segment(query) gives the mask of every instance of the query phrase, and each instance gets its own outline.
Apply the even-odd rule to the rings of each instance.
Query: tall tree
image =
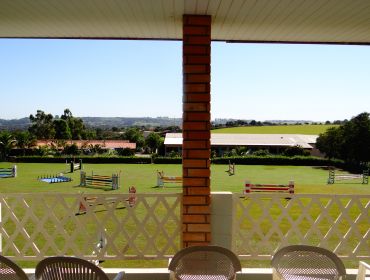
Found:
[[[353,118],[342,126],[343,130],[343,149],[342,151],[344,159],[350,162],[366,162],[370,161],[370,119],[368,113],[362,113],[357,116]]]
[[[326,155],[329,159],[336,158],[342,158],[341,156],[341,152],[343,144],[343,129],[335,127],[331,127],[324,133],[320,134],[316,141],[316,147],[322,152],[326,154]]]
[[[67,108],[68,109],[65,109],[63,114],[61,117],[61,119],[66,121],[69,127],[71,133],[72,139],[76,140],[85,139],[86,137],[86,129],[82,119],[80,118],[73,117],[73,115],[71,111]]]
[[[136,147],[139,148],[143,147],[145,142],[144,136],[143,135],[141,131],[137,128],[128,128],[125,132],[123,136],[124,139],[128,140],[133,143],[136,143]]]
[[[28,149],[33,147],[36,146],[37,141],[36,138],[27,131],[18,131],[13,134],[16,141],[16,145],[19,149],[23,150],[23,155],[25,155],[25,149]]]
[[[316,144],[318,149],[326,154],[330,158],[337,158],[342,159],[348,162],[357,163],[366,162],[370,162],[370,120],[369,113],[364,112],[348,121],[344,121],[343,124],[336,128],[330,128],[324,133],[319,135]]]
[[[161,138],[157,133],[153,132],[147,136],[145,140],[145,144],[150,148],[152,153],[155,153],[158,148],[161,144]]]
[[[45,112],[41,110],[37,110],[37,112],[35,116],[31,114],[29,118],[32,124],[29,128],[29,132],[34,135],[35,135],[37,139],[53,139],[55,134],[55,131],[53,121],[53,116],[50,114],[45,114]]]
[[[55,138],[58,139],[63,139],[67,140],[72,138],[72,136],[70,128],[66,120],[62,119],[58,119],[53,121],[55,130]]]

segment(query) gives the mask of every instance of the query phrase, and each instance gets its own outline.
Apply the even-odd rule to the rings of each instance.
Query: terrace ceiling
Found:
[[[365,0],[103,0],[0,0],[0,37],[5,38],[105,38],[182,40],[182,14],[212,15],[212,40],[229,41],[266,42],[319,43],[362,44],[370,44],[370,0]]]

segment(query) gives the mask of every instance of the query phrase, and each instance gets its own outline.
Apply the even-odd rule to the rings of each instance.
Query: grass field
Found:
[[[260,134],[294,134],[317,135],[324,132],[329,128],[332,127],[337,127],[334,125],[286,125],[284,126],[250,126],[244,127],[224,128],[212,130],[212,133],[239,133]]]
[[[113,191],[106,189],[102,189],[79,187],[79,171],[65,174],[74,180],[70,182],[50,184],[38,181],[37,177],[43,175],[50,175],[62,173],[68,170],[68,166],[64,164],[17,163],[18,175],[16,178],[0,178],[0,192],[5,193],[23,193],[46,192],[77,193],[82,191],[88,193],[127,193],[130,186],[136,186],[138,193],[151,193],[182,192],[181,185],[177,184],[166,184],[166,188],[156,187],[156,170],[164,171],[165,175],[174,176],[181,176],[182,172],[182,165],[126,164],[84,164],[84,169],[89,176],[93,170],[94,174],[105,175],[110,175],[113,173],[121,173],[121,178],[120,189]],[[327,185],[328,172],[325,167],[289,166],[268,166],[260,165],[256,166],[246,165],[237,165],[235,175],[230,176],[226,171],[228,165],[212,165],[211,170],[211,187],[212,191],[230,191],[236,193],[242,193],[244,182],[247,178],[253,183],[287,184],[289,180],[295,180],[295,185],[296,193],[317,193],[350,194],[370,194],[370,189],[368,185],[362,185],[359,180],[342,182],[331,185]],[[11,163],[0,163],[0,168],[12,167]]]
[[[118,193],[127,193],[130,186],[135,186],[138,193],[159,193],[178,192],[182,191],[181,185],[168,185],[164,188],[156,186],[156,171],[160,170],[171,176],[181,176],[182,165],[126,164],[84,164],[84,170],[90,174],[108,175],[121,172],[121,180],[120,189],[114,191],[101,189],[79,187],[79,171],[65,174],[73,178],[72,182],[50,184],[38,181],[37,176],[57,174],[68,170],[68,166],[64,164],[17,163],[18,174],[17,178],[0,178],[0,193],[43,193],[47,192],[62,193],[107,193],[111,194]],[[338,194],[370,194],[369,185],[362,185],[359,180],[350,182],[327,185],[328,172],[325,167],[287,166],[263,166],[237,165],[235,175],[230,176],[227,171],[227,165],[212,165],[211,185],[212,191],[229,191],[237,193],[243,193],[244,182],[247,178],[253,183],[264,183],[287,184],[289,180],[295,180],[295,193]],[[131,261],[108,261],[103,263],[103,267],[165,267],[168,262],[161,260],[146,261],[138,260]],[[243,267],[269,267],[269,261],[255,261],[243,261]],[[37,263],[30,261],[20,262],[23,267],[33,267]],[[0,168],[12,167],[12,163],[0,163]],[[349,262],[347,267],[355,267],[359,262]],[[305,232],[310,228],[306,228],[301,232]],[[287,226],[284,221],[281,226]],[[303,223],[300,227],[307,227]],[[7,227],[14,227],[14,225],[7,225]],[[23,212],[22,208],[17,210]]]

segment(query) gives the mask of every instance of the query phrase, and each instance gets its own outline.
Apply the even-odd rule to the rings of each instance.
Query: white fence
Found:
[[[0,228],[0,232],[2,236],[2,254],[18,260],[40,260],[46,256],[61,255],[72,255],[94,260],[127,259],[164,259],[171,256],[180,249],[180,239],[181,225],[180,218],[181,194],[138,194],[134,205],[130,207],[128,199],[130,195],[107,195],[103,194],[95,195],[96,199],[92,204],[83,199],[87,195],[51,194],[1,194],[0,198],[2,217]],[[86,208],[86,213],[78,214],[81,202]],[[104,246],[100,249],[96,247],[98,242]]]
[[[39,260],[51,255],[72,255],[94,260],[155,259],[165,259],[174,255],[181,247],[181,194],[137,194],[135,203],[131,208],[128,200],[130,194],[104,194],[94,195],[93,202],[84,200],[85,195],[65,194],[0,194],[1,212],[0,234],[2,235],[2,254],[16,260]],[[223,204],[230,213],[222,213],[224,220],[217,221],[217,215],[212,216],[212,224],[222,224],[221,230],[230,232],[231,237],[231,249],[243,259],[269,259],[280,247],[290,244],[307,244],[325,247],[333,251],[344,259],[355,260],[370,258],[370,195],[317,195],[259,194],[244,195],[230,194],[229,204]],[[86,208],[86,213],[78,214],[81,202]],[[216,205],[218,200],[215,196],[212,202]],[[98,242],[103,245],[101,249],[96,247]],[[216,232],[212,232],[212,237],[217,237]],[[231,220],[230,227],[225,225]]]
[[[324,247],[334,252],[342,258],[354,260],[370,258],[370,195],[328,195],[302,194],[298,195],[276,194],[250,194],[242,197],[238,195],[233,196],[234,211],[233,216],[233,251],[237,253],[241,259],[269,259],[280,248],[289,244],[304,244]]]

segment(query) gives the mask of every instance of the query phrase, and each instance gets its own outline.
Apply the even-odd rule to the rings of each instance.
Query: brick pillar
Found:
[[[211,240],[210,211],[210,60],[211,38],[211,16],[185,15],[183,17],[183,216],[183,236],[182,234],[183,247],[198,245],[208,245]]]

